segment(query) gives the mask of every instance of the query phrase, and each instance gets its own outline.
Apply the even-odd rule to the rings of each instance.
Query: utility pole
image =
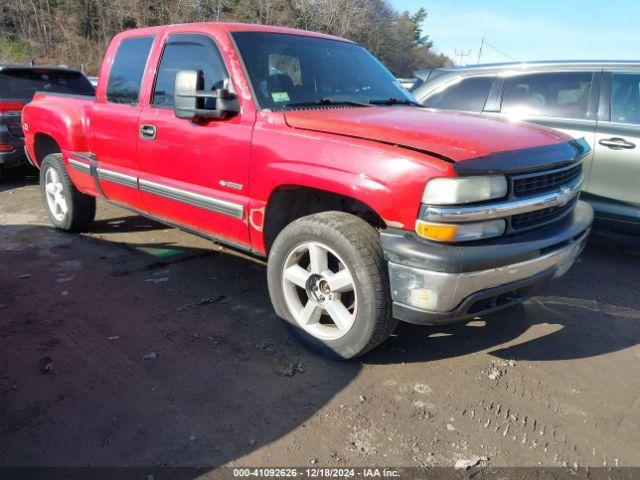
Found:
[[[463,62],[463,57],[469,56],[471,53],[471,49],[467,50],[466,52],[463,50],[460,51],[462,52],[458,52],[456,48],[455,53],[455,55],[460,57],[460,63],[462,66]]]
[[[484,36],[482,38],[480,47],[478,53],[477,63],[480,64],[481,62],[481,58],[485,41]]]

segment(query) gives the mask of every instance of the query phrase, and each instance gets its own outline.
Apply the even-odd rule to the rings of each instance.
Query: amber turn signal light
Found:
[[[421,236],[430,240],[443,241],[451,241],[456,237],[457,229],[457,225],[428,223],[419,221],[416,224],[416,232]]]

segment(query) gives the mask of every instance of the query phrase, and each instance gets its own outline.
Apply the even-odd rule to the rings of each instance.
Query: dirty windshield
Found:
[[[349,42],[308,36],[259,32],[234,32],[233,36],[245,65],[256,96],[261,107],[276,110],[316,104],[365,104],[390,101],[401,103],[412,103],[412,98],[387,69],[363,47]]]

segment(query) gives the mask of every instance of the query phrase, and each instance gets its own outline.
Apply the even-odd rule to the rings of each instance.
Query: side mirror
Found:
[[[184,119],[209,118],[223,118],[238,113],[240,110],[239,103],[236,95],[225,88],[211,90],[209,91],[203,90],[204,86],[204,72],[197,70],[182,70],[177,73],[175,81],[174,98],[174,112],[176,117]],[[208,99],[215,99],[215,108],[209,108],[206,101]]]

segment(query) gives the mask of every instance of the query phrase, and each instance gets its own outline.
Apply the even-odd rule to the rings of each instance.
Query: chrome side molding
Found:
[[[138,180],[136,177],[105,169],[99,167],[97,168],[98,178],[102,180],[136,189],[138,188]]]
[[[72,158],[70,159],[69,160],[69,166],[73,169],[85,174],[91,174],[91,170],[90,165],[81,161]]]
[[[139,189],[142,191],[174,200],[237,218],[242,220],[244,212],[243,205],[203,195],[193,192],[173,187],[143,179],[139,179]]]
[[[100,167],[96,167],[95,172],[97,189],[102,190],[98,180],[113,183],[194,206],[239,219],[244,218],[244,205],[173,187]],[[89,175],[93,175],[91,164],[93,162],[97,163],[95,155],[90,152],[71,152],[72,157],[68,160],[70,168]],[[236,189],[241,189],[243,185],[221,181],[220,185]]]
[[[71,152],[72,156],[78,158],[76,159],[83,160],[89,162],[90,162],[97,159],[94,153],[90,152]]]

